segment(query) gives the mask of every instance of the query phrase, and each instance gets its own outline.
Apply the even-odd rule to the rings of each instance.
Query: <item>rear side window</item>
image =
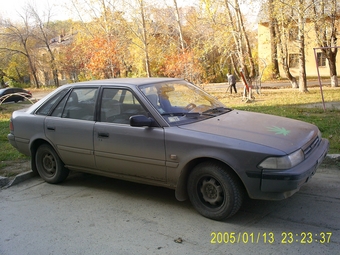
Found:
[[[67,99],[63,112],[61,117],[66,118],[86,120],[94,120],[95,107],[97,96],[98,88],[77,88],[72,91]],[[58,109],[59,107],[55,108]]]

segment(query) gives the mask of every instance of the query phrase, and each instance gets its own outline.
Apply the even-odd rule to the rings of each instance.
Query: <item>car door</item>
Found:
[[[147,114],[143,107],[131,91],[125,89],[111,88],[104,88],[102,94],[100,114],[100,121],[95,123],[94,132],[94,145],[96,165],[99,170],[132,177],[139,177],[164,182],[166,178],[164,136],[163,128],[159,127],[133,127],[129,125],[129,117],[133,115]]]
[[[69,167],[74,169],[95,168],[94,154],[93,149],[93,138],[94,120],[95,106],[98,88],[75,88],[62,100],[54,110],[51,115],[46,117],[45,122],[45,132],[46,136],[54,145],[64,163]]]

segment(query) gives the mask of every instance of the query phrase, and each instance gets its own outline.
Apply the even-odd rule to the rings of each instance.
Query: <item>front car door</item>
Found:
[[[147,112],[130,90],[121,88],[104,88],[102,94],[101,100],[100,117],[94,128],[94,145],[96,166],[99,170],[114,174],[123,175],[129,178],[144,178],[159,182],[166,182],[166,177],[165,159],[164,132],[162,127],[134,127],[130,126],[129,121],[130,116],[143,114],[147,116]]]

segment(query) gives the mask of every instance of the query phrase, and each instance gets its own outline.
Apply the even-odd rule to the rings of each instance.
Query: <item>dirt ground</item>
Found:
[[[7,177],[11,179],[15,177],[17,175],[21,173],[26,172],[31,170],[31,166],[30,161],[28,158],[27,160],[23,160],[7,161],[2,161],[1,164],[4,167],[0,168],[0,176],[5,177]]]

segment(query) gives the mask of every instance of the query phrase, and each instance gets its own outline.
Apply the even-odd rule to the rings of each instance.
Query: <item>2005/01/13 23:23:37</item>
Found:
[[[291,232],[281,232],[279,240],[276,236],[274,232],[256,232],[245,232],[241,233],[231,232],[211,232],[211,237],[210,244],[231,244],[244,243],[242,244],[251,243],[265,243],[272,244],[276,241],[278,241],[282,244],[286,244],[299,243],[304,244],[319,243],[323,244],[330,243],[332,234],[332,232],[322,232],[318,233],[306,232],[295,233]]]

